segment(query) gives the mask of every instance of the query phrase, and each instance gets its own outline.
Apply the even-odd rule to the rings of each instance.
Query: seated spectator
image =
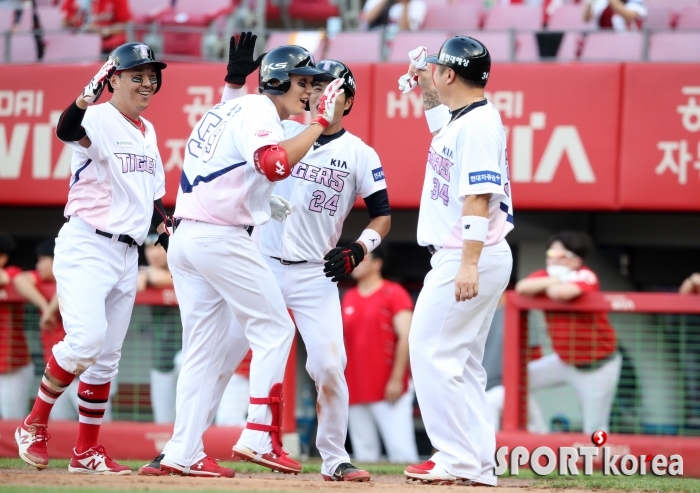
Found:
[[[175,423],[175,399],[177,379],[174,358],[182,346],[182,329],[179,317],[173,317],[173,312],[176,308],[165,306],[150,306],[153,335],[153,366],[150,372],[150,382],[151,404],[155,422],[160,424]],[[145,239],[144,254],[148,265],[140,268],[137,285],[137,291],[142,291],[148,287],[159,289],[173,287],[173,281],[168,267],[166,251],[159,245],[154,245],[158,239],[158,234],[151,234]]]
[[[65,334],[59,309],[56,291],[56,282],[53,272],[53,267],[55,239],[49,238],[37,246],[37,261],[35,270],[22,273],[16,276],[14,280],[14,287],[21,295],[38,308],[40,314],[39,325],[44,358],[47,363],[51,357],[53,346],[63,340]],[[78,379],[75,379],[67,391],[58,398],[49,417],[54,420],[78,420],[78,401],[77,397]]]
[[[32,363],[23,328],[23,315],[24,307],[20,304],[0,304],[0,418],[7,420],[14,419],[20,419],[26,414],[29,401],[29,391],[34,374],[34,367]],[[21,274],[21,268],[8,265],[10,256],[17,247],[13,238],[5,234],[0,233],[0,290],[10,285],[16,277]]]
[[[413,421],[413,409],[414,393],[409,377],[408,335],[412,317],[413,303],[407,291],[398,284],[383,279],[381,272],[386,249],[380,246],[365,257],[351,274],[358,283],[357,287],[347,291],[342,300],[342,312],[347,361],[345,373],[349,390],[349,433],[355,459],[362,462],[377,462],[381,454],[380,435],[390,462],[405,463],[416,462],[418,458]]]
[[[399,30],[408,31],[416,31],[421,28],[425,20],[427,9],[426,3],[422,0],[367,0],[362,10],[361,17],[363,23],[367,29],[372,29],[385,26],[396,26]]]
[[[584,433],[609,429],[610,413],[620,374],[622,359],[617,350],[617,336],[605,313],[557,312],[544,312],[554,353],[528,363],[528,375],[530,390],[567,384],[572,386],[578,397],[582,408]],[[563,231],[553,236],[547,244],[546,259],[546,269],[538,270],[516,284],[516,292],[523,295],[545,295],[553,300],[564,302],[572,301],[589,292],[598,292],[600,288],[596,274],[582,263],[588,250],[583,236],[575,232]]]
[[[684,280],[680,287],[679,292],[681,294],[700,294],[700,273],[693,273],[691,276]]]
[[[613,29],[617,31],[640,30],[642,26],[643,21],[647,14],[647,10],[644,4],[643,0],[587,0],[584,7],[583,17],[586,22],[593,20],[600,29]]]
[[[128,0],[63,0],[61,10],[65,27],[79,29],[88,32],[99,33],[102,37],[102,54],[108,54],[117,47],[127,42],[126,31],[126,24],[133,18],[129,7]]]

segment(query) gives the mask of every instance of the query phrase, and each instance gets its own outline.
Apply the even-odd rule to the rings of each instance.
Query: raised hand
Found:
[[[226,82],[238,85],[244,85],[247,77],[259,68],[261,61],[265,54],[260,55],[257,59],[253,59],[257,36],[249,32],[242,32],[239,37],[237,45],[235,36],[230,37],[230,44],[227,69]]]

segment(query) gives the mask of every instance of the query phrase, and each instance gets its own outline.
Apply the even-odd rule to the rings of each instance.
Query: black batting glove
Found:
[[[160,244],[166,252],[167,252],[169,244],[169,235],[165,232],[159,235],[158,239],[155,243],[155,245],[159,245]]]
[[[229,59],[228,57],[227,74],[224,81],[232,84],[241,85],[245,85],[246,77],[256,71],[259,67],[264,54],[260,55],[257,59],[253,59],[255,45],[257,36],[249,32],[242,32],[239,37],[237,46],[235,36],[230,37]]]
[[[346,247],[337,247],[328,252],[324,258],[326,261],[324,265],[324,272],[327,277],[332,277],[332,282],[337,282],[347,275],[351,273],[363,259],[365,255],[363,246],[359,242],[354,242]]]

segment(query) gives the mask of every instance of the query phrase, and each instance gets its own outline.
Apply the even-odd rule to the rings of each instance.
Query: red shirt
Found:
[[[413,309],[413,303],[407,291],[397,283],[384,280],[380,288],[367,297],[361,296],[357,288],[349,289],[342,299],[342,311],[347,362],[345,373],[349,389],[349,401],[351,405],[384,401],[385,387],[391,376],[394,362],[396,346],[398,338],[394,329],[393,318],[400,311]],[[407,388],[408,370],[404,376],[404,392]]]
[[[615,329],[610,324],[606,313],[558,312],[545,312],[549,332],[554,350],[564,362],[574,365],[585,364],[603,359],[616,351],[617,346]],[[578,270],[570,281],[581,289],[583,293],[600,291],[599,281],[595,273],[585,266]],[[545,277],[549,276],[544,268],[533,273],[528,278]]]
[[[65,338],[65,333],[60,312],[56,312],[56,317],[57,321],[55,325],[46,330],[41,330],[40,335],[45,363],[48,362],[52,355],[52,347]],[[42,281],[37,271],[28,271],[35,279],[37,288],[48,302],[51,300],[56,290],[56,285],[55,281]]]
[[[91,12],[94,25],[99,26],[109,26],[115,24],[128,22],[133,18],[128,4],[128,0],[93,0]],[[76,0],[64,0],[61,9],[64,19],[69,26],[77,28],[84,24],[86,20],[79,10],[78,5]],[[102,51],[105,52],[111,51],[127,41],[125,32],[104,37],[102,40]]]
[[[14,371],[27,365],[31,362],[29,351],[23,329],[23,321],[24,308],[22,304],[14,303],[9,304],[0,304],[0,374],[6,374]],[[9,276],[11,280],[23,271],[17,267],[10,266],[3,269]]]

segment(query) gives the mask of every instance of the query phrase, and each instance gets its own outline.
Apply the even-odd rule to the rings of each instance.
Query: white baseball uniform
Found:
[[[183,325],[183,363],[177,387],[175,428],[173,437],[165,447],[166,460],[186,468],[204,458],[202,436],[210,419],[212,403],[219,400],[224,387],[218,384],[227,350],[243,348],[242,359],[249,345],[253,350],[250,380],[250,396],[267,399],[273,385],[282,382],[285,366],[294,335],[294,327],[284,305],[284,299],[270,269],[243,226],[261,225],[270,219],[269,198],[275,185],[254,169],[254,154],[258,149],[284,141],[284,131],[273,102],[264,95],[249,95],[216,105],[194,127],[187,144],[175,216],[183,220],[170,240],[168,259],[180,308]],[[246,428],[238,442],[261,455],[272,451],[271,433]],[[263,425],[271,425],[272,414],[268,405],[250,404],[248,422]],[[233,317],[240,322],[234,335],[230,333]],[[236,348],[228,348],[229,341],[234,339]]]
[[[411,368],[418,400],[428,435],[434,448],[438,450],[431,460],[452,475],[491,485],[497,484],[494,473],[495,435],[489,416],[485,394],[486,374],[481,364],[488,331],[500,297],[507,285],[512,267],[512,253],[504,238],[513,227],[513,213],[509,180],[505,132],[499,113],[493,105],[484,100],[473,104],[457,118],[444,126],[432,140],[421,199],[418,224],[418,244],[436,249],[431,261],[432,269],[427,275],[416,305],[409,338]],[[463,201],[467,195],[490,194],[488,234],[479,261],[479,294],[470,300],[455,302],[455,277],[460,266],[463,245],[461,220]]]
[[[109,383],[116,376],[123,342],[129,323],[136,293],[138,251],[136,247],[117,241],[119,235],[128,235],[140,244],[145,240],[150,227],[154,201],[165,195],[165,177],[154,128],[150,122],[141,118],[146,127],[145,136],[111,104],[105,103],[87,108],[82,125],[92,143],[87,150],[77,142],[65,142],[73,148],[69,196],[64,215],[70,219],[60,230],[56,242],[53,272],[56,278],[58,299],[66,337],[53,348],[54,358],[65,371],[79,374],[82,382],[99,385]],[[112,239],[96,233],[96,230],[113,234]]]
[[[364,198],[386,188],[383,170],[376,152],[358,138],[343,130],[329,138],[322,136],[302,160],[293,169],[290,178],[276,183],[274,193],[290,201],[293,206],[293,213],[283,222],[271,221],[260,228],[259,248],[282,291],[285,306],[291,311],[307,348],[307,370],[316,383],[318,390],[318,419],[317,446],[323,459],[322,474],[331,476],[340,463],[350,462],[345,446],[348,417],[348,390],[344,375],[346,361],[338,287],[323,272],[324,255],[336,246],[342,230],[342,225],[358,194]],[[247,351],[234,318],[226,359],[212,406],[209,410],[210,423],[227,382]],[[307,127],[293,121],[284,121],[284,138],[289,140]],[[192,453],[197,457],[203,456],[203,448]]]

